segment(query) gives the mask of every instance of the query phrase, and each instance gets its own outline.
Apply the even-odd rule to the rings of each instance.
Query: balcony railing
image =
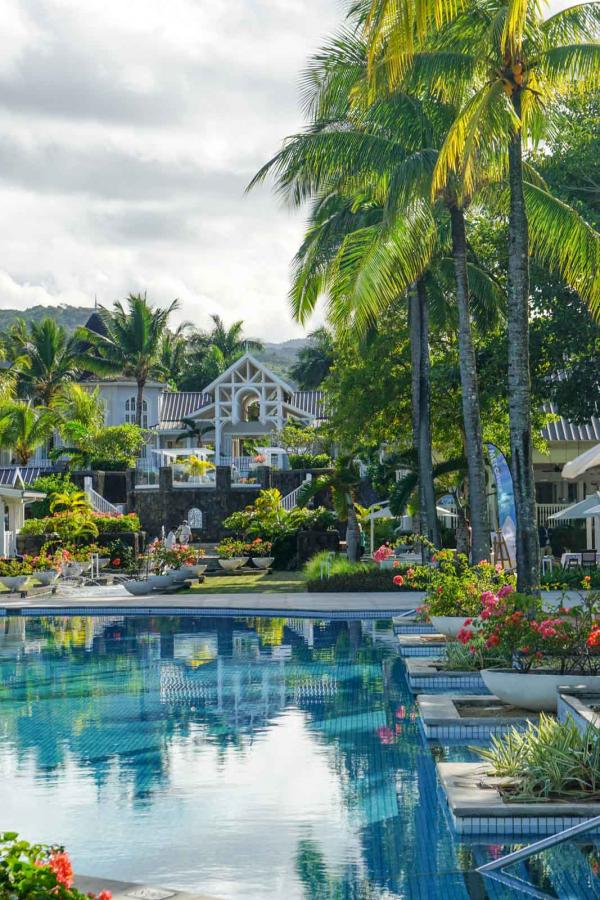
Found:
[[[537,510],[537,521],[538,527],[541,526],[546,525],[550,516],[572,505],[572,502],[558,502],[556,503],[540,503],[536,504]],[[567,522],[573,520],[561,520]]]

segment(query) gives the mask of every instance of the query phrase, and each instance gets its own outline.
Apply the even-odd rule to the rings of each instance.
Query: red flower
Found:
[[[112,894],[109,890],[104,890],[102,891],[96,895],[96,900],[112,900]]]
[[[73,881],[73,871],[71,863],[67,853],[63,851],[58,850],[53,851],[48,864],[50,869],[54,872],[58,882],[67,888],[71,888]]]
[[[404,577],[399,574],[393,577],[393,584],[399,587],[403,585],[404,583]]]
[[[496,646],[500,643],[500,639],[497,634],[493,633],[486,641],[486,648],[490,649],[495,646]]]
[[[117,557],[118,558],[113,559],[112,564],[115,567],[119,567],[121,564],[121,559]]]

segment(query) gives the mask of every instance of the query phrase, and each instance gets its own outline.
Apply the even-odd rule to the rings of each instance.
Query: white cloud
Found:
[[[203,325],[211,312],[220,312],[228,319],[244,317],[249,332],[270,340],[301,334],[287,311],[289,264],[302,234],[302,218],[283,209],[266,187],[246,197],[243,190],[255,170],[277,149],[282,139],[302,124],[297,102],[298,76],[309,55],[338,24],[342,14],[338,0],[215,0],[211,4],[188,0],[85,0],[0,0],[4,50],[0,64],[0,201],[4,214],[0,220],[0,306],[23,308],[34,303],[91,303],[95,294],[106,304],[132,290],[145,290],[156,303],[180,296],[183,316]]]
[[[156,303],[180,296],[183,317],[206,325],[209,313],[220,312],[228,319],[243,317],[251,334],[275,340],[303,333],[288,314],[289,264],[302,236],[302,216],[285,211],[266,186],[245,197],[244,188],[252,175],[302,123],[296,95],[299,75],[309,56],[341,23],[345,4],[335,0],[126,0],[0,0],[3,37],[0,65],[0,307],[24,307],[35,302],[91,303],[95,294],[106,304],[132,290],[145,290]]]

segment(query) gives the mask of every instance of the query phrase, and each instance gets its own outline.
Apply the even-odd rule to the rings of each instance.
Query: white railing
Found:
[[[92,488],[91,483],[91,479],[89,476],[84,479],[84,491],[93,510],[100,513],[113,515],[117,515],[121,513],[120,509],[105,498]]]
[[[305,484],[312,481],[312,475],[308,474],[302,484],[286,495],[280,500],[280,507],[289,512],[297,507],[297,501],[300,491]]]
[[[550,516],[574,504],[571,503],[562,502],[560,503],[542,503],[536,504],[537,512],[537,522],[538,526],[546,525],[547,522]],[[563,521],[572,521],[564,519]]]

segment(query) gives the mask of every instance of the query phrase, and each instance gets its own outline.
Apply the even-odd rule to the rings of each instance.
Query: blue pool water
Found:
[[[30,840],[64,843],[78,872],[194,890],[216,898],[340,900],[390,900],[394,898],[477,900],[518,896],[500,885],[484,884],[473,868],[507,849],[481,839],[462,844],[452,836],[436,783],[434,758],[471,758],[468,749],[429,747],[423,739],[389,622],[319,622],[301,619],[169,617],[135,618],[72,617],[0,619],[0,830],[16,830]]]

